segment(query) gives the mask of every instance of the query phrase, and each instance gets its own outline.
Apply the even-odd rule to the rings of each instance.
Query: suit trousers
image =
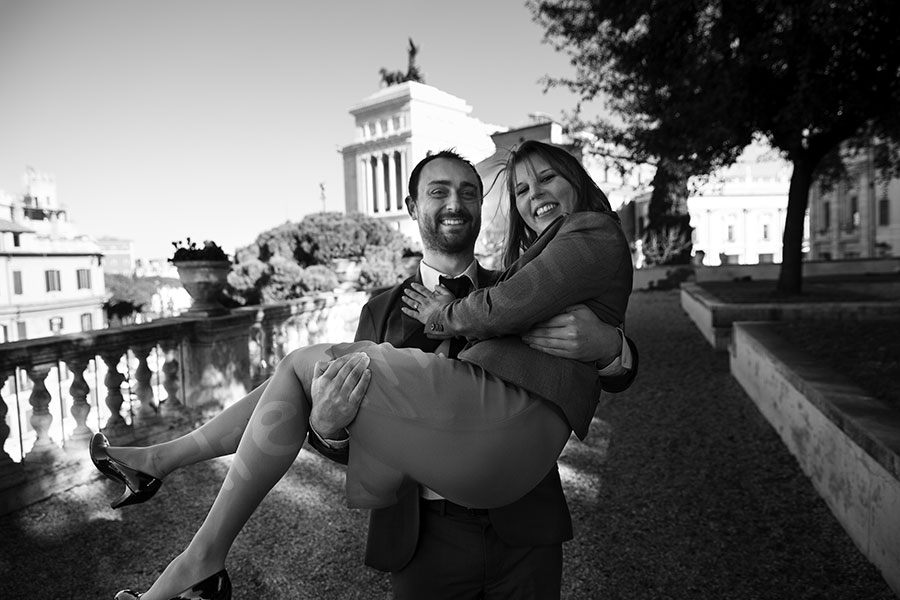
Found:
[[[421,533],[418,547],[412,560],[404,569],[391,574],[394,600],[419,600],[424,598],[442,600],[552,600],[560,598],[562,563],[562,543],[539,546],[516,547],[505,544],[494,530],[486,511],[467,509],[449,502],[421,500]]]
[[[300,351],[291,361],[301,361],[298,372],[309,372],[313,363],[325,354],[334,358],[351,352],[365,352],[370,358],[371,381],[355,420],[349,426],[351,441],[347,475],[347,498],[350,508],[379,508],[395,504],[398,498],[420,484],[465,507],[490,508],[508,505],[532,490],[551,471],[572,430],[553,404],[489,374],[478,366],[410,348],[397,349],[389,344],[356,343],[314,346]]]

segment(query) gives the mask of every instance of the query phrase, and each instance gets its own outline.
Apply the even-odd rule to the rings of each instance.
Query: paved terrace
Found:
[[[682,312],[677,291],[636,293],[629,312],[629,331],[641,349],[641,374],[631,391],[605,398],[587,445],[573,440],[560,462],[576,529],[576,539],[565,545],[564,599],[885,599],[896,598],[874,567],[861,555],[802,474],[795,461],[729,374],[727,353],[715,353]],[[146,587],[186,542],[208,508],[228,463],[223,460],[189,468],[170,477],[157,497],[147,504],[112,512],[107,505],[120,491],[110,482],[98,479],[0,519],[0,598],[109,598],[122,586]],[[390,597],[386,577],[362,566],[366,514],[342,507],[342,469],[305,450],[285,479],[266,500],[233,549],[228,562],[237,598],[341,599]]]

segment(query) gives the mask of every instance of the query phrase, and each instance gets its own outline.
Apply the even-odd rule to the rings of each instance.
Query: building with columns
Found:
[[[413,81],[383,87],[350,109],[350,114],[355,118],[356,134],[354,142],[342,148],[346,212],[359,212],[388,221],[413,240],[418,240],[415,224],[409,219],[404,202],[409,173],[413,166],[430,152],[452,148],[476,163],[495,152],[490,134],[501,129],[471,117],[472,107],[463,100],[431,86]]]
[[[844,162],[847,172],[846,178],[828,187],[818,180],[811,188],[809,202],[809,217],[811,224],[810,251],[812,260],[830,260],[897,256],[900,252],[900,178],[884,179],[877,174],[871,148],[857,154],[845,157]]]
[[[23,178],[24,193],[17,197],[0,191],[0,342],[14,341],[89,330],[106,327],[103,305],[106,297],[100,247],[89,237],[80,233],[68,220],[66,210],[57,200],[55,179],[28,167]]]
[[[776,150],[760,142],[752,142],[733,165],[713,173],[690,193],[687,203],[693,229],[693,252],[702,252],[703,265],[777,263],[782,262],[783,236],[792,166]],[[803,238],[808,240],[808,220]]]

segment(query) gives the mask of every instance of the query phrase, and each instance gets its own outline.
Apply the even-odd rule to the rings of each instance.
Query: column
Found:
[[[86,447],[93,434],[92,430],[85,424],[91,408],[87,398],[90,388],[84,377],[84,372],[87,367],[89,360],[87,356],[65,358],[66,366],[73,375],[73,382],[68,390],[73,400],[70,412],[76,422],[76,426],[69,440],[77,447]]]
[[[357,157],[356,165],[357,171],[357,197],[355,206],[356,210],[365,214],[367,213],[369,204],[368,201],[366,181],[367,181],[366,172],[366,160],[363,158]]]
[[[104,381],[107,391],[105,403],[110,412],[110,416],[104,428],[109,432],[121,432],[127,429],[127,425],[120,413],[124,398],[121,392],[121,384],[126,379],[124,375],[118,371],[118,365],[123,352],[116,350],[106,350],[101,356],[107,368],[107,373]]]
[[[15,373],[14,369],[0,371],[0,377],[2,380],[0,387],[0,487],[5,487],[22,481],[24,474],[21,464],[16,463],[4,450],[5,444],[11,432],[11,430],[7,422],[8,406],[2,394],[2,390],[4,390],[8,381]]]
[[[384,179],[384,171],[383,167],[384,155],[379,153],[374,159],[374,173],[375,187],[374,187],[376,212],[382,209],[386,208],[384,193],[385,184]]]
[[[366,158],[366,166],[365,170],[366,174],[366,206],[367,214],[373,214],[378,212],[377,195],[375,192],[375,158],[371,156]]]
[[[148,356],[156,344],[146,343],[131,348],[138,362],[134,375],[136,381],[135,388],[135,394],[139,401],[140,405],[134,416],[141,420],[152,420],[158,416],[158,407],[156,404],[151,383],[152,375],[153,374],[148,364]]]
[[[396,157],[394,152],[389,152],[387,155],[388,162],[387,163],[388,176],[386,200],[386,211],[391,212],[396,210],[396,164]]]
[[[402,152],[398,150],[394,152],[395,165],[396,195],[396,207],[398,211],[403,211],[405,207],[404,202],[405,195],[404,188],[406,181],[403,175],[403,163]]]
[[[29,402],[33,409],[30,423],[36,434],[36,439],[30,452],[26,454],[26,459],[42,462],[54,459],[58,449],[50,437],[49,431],[53,418],[49,411],[49,405],[52,399],[51,395],[45,386],[45,380],[53,365],[30,365],[26,370],[28,377],[32,381],[33,387]]]
[[[179,347],[177,343],[173,340],[164,340],[160,344],[165,356],[164,362],[162,367],[163,387],[166,392],[166,401],[162,403],[160,411],[165,416],[181,416],[184,412],[183,404],[179,394],[181,390],[180,379],[179,379],[181,371],[178,351]]]

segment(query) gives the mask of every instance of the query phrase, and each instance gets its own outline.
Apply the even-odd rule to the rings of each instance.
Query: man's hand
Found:
[[[532,347],[548,354],[588,362],[596,362],[600,365],[607,365],[621,354],[623,342],[622,337],[618,329],[601,321],[589,308],[582,304],[577,304],[567,308],[561,313],[537,325],[529,331],[522,335],[522,339]]]
[[[355,417],[369,384],[371,373],[368,369],[369,357],[363,353],[353,353],[338,358],[332,361],[320,361],[316,363],[311,387],[312,405],[310,416],[310,427],[324,439],[342,439],[346,437],[344,429]]]

